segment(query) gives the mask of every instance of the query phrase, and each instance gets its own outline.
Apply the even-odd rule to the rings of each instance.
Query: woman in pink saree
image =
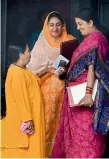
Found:
[[[95,158],[102,157],[105,149],[105,135],[108,131],[109,127],[109,61],[107,62],[108,55],[109,51],[109,46],[105,36],[98,29],[98,21],[94,11],[89,9],[84,9],[77,13],[75,20],[77,28],[85,38],[84,39],[76,50],[74,51],[69,69],[67,75],[66,82],[66,86],[68,86],[70,82],[87,82],[87,87],[93,89],[94,81],[96,77],[98,80],[98,86],[95,100],[93,103],[91,91],[86,91],[83,101],[85,107],[81,106],[71,107],[69,105],[68,94],[66,89],[63,103],[60,122],[58,128],[57,134],[52,154],[52,158]]]

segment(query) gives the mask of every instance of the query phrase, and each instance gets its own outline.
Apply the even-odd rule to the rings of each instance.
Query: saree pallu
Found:
[[[108,132],[109,128],[109,124],[108,126],[109,120],[109,64],[108,60],[106,61],[105,61],[107,57],[107,53],[109,49],[107,42],[104,37],[101,33],[92,33],[92,35],[88,36],[80,45],[75,51],[72,57],[72,59],[69,70],[67,76],[66,82],[66,86],[68,86],[69,82],[75,81],[76,82],[80,81],[83,82],[87,81],[87,75],[88,71],[87,70],[89,65],[93,65],[94,66],[95,74],[96,78],[98,78],[98,88],[97,92],[96,99],[92,108],[80,107],[81,106],[75,107],[69,107],[69,104],[67,91],[65,92],[63,105],[62,108],[61,117],[54,146],[52,154],[52,158],[97,158],[102,157],[105,149],[105,134]]]
[[[43,77],[42,82],[42,83],[41,87],[44,99],[45,105],[45,110],[44,108],[45,114],[46,130],[46,157],[51,156],[52,149],[55,139],[58,126],[60,117],[60,113],[61,111],[63,98],[64,94],[65,82],[64,80],[60,80],[58,76],[54,75],[49,75],[49,74],[45,76],[47,77]]]

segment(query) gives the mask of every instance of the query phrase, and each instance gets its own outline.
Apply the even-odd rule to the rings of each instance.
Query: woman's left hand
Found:
[[[86,94],[82,100],[81,100],[79,104],[82,106],[91,107],[93,104],[92,95],[90,94]]]
[[[65,67],[60,67],[59,72],[58,70],[59,75],[63,75],[66,71]]]
[[[84,106],[91,107],[93,104],[92,95],[90,94],[86,94],[83,99]]]

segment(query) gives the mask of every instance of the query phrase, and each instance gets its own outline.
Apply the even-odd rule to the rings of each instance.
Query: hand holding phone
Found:
[[[59,68],[54,72],[56,75],[61,75],[65,72],[65,68],[60,66],[61,67],[57,67]]]
[[[62,60],[60,60],[60,62],[58,66],[59,67],[65,67],[67,65],[66,61]]]

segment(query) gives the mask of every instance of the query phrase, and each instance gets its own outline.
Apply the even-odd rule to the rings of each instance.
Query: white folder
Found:
[[[87,82],[86,82],[79,84],[67,87],[69,102],[69,103],[71,107],[76,106],[81,106],[79,104],[81,100],[82,100],[85,95],[86,92]],[[92,98],[94,102],[95,99],[97,90],[98,80],[95,80],[94,87],[93,86]]]

